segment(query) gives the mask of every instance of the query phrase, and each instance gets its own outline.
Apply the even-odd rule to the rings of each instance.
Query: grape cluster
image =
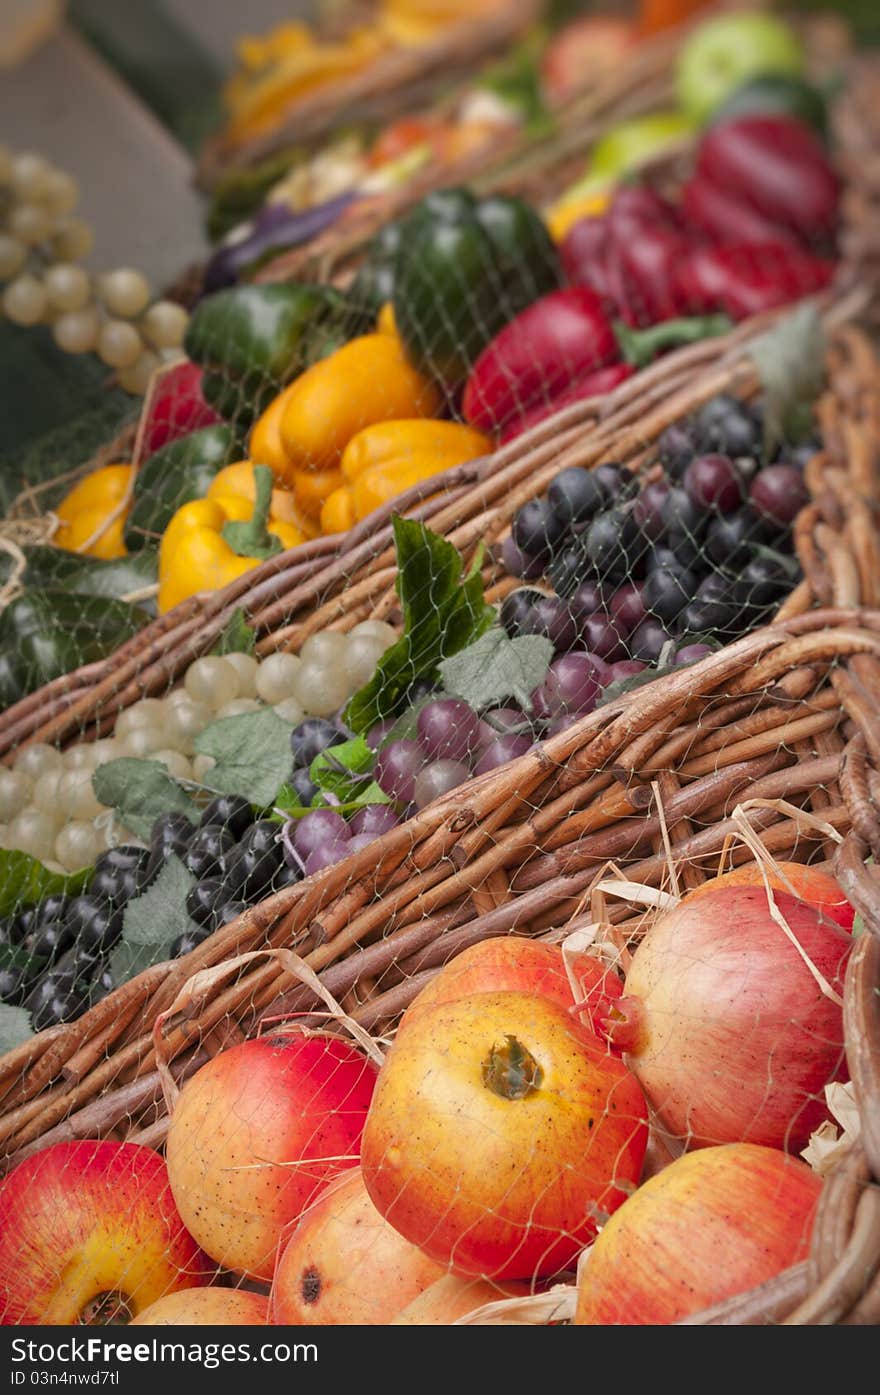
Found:
[[[134,268],[120,268],[93,278],[76,262],[90,252],[93,240],[91,230],[83,220],[72,215],[79,195],[74,179],[36,153],[24,152],[14,156],[0,147],[0,187],[6,216],[0,227],[0,282],[7,282],[0,301],[5,317],[21,327],[50,323],[54,340],[60,349],[73,354],[95,352],[108,367],[118,370],[120,386],[133,394],[143,395],[162,360],[179,358],[189,316],[181,305],[166,299],[152,301],[148,280]]]
[[[509,635],[542,634],[552,641],[558,655],[544,691],[537,695],[537,714],[556,718],[574,700],[584,712],[603,684],[657,662],[662,652],[684,663],[766,621],[799,577],[792,553],[791,524],[808,499],[802,469],[817,446],[811,441],[765,462],[761,414],[735,398],[723,394],[707,403],[693,418],[670,427],[659,439],[659,459],[645,484],[622,465],[606,463],[590,471],[575,466],[561,471],[550,484],[548,494],[521,507],[501,551],[509,574],[545,585],[519,588],[502,603],[502,622]]]

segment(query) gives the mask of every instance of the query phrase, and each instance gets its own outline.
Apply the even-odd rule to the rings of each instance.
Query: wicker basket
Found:
[[[880,422],[877,360],[860,332],[847,328],[834,336],[831,388],[819,407],[826,447],[807,470],[814,501],[800,517],[796,539],[806,578],[776,623],[598,710],[528,755],[451,793],[365,850],[252,908],[185,958],[144,972],[73,1023],[45,1031],[0,1061],[1,1134],[8,1163],[63,1137],[124,1136],[159,1145],[164,1134],[163,1074],[182,1077],[210,1055],[258,1030],[262,1018],[322,1007],[310,970],[363,1027],[386,1031],[433,971],[462,948],[485,937],[515,931],[538,935],[582,925],[590,892],[609,861],[625,869],[628,878],[655,887],[666,881],[672,864],[686,889],[712,875],[737,824],[733,809],[744,800],[755,801],[748,818],[774,856],[832,859],[867,928],[850,961],[846,1013],[848,1056],[862,1118],[860,1147],[826,1183],[814,1258],[784,1280],[706,1320],[765,1322],[795,1308],[796,1321],[877,1321],[876,1226],[880,1171],[877,1130],[880,1102],[880,902],[868,851],[880,852],[880,828],[873,800],[880,787],[880,564]],[[632,460],[669,420],[722,388],[749,389],[748,360],[736,358],[714,367],[650,413],[633,406],[639,429],[617,425],[614,453]],[[596,458],[611,447],[603,427],[587,434],[569,458]],[[630,906],[608,912],[621,935],[638,931]]]

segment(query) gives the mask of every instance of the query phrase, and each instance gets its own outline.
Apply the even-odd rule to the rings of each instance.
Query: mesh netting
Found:
[[[0,1132],[7,1175],[0,1189],[0,1304],[5,1322],[440,1323],[444,1322],[878,1321],[877,1115],[876,704],[880,635],[878,358],[866,322],[876,271],[876,185],[845,158],[861,148],[870,104],[857,82],[830,155],[803,124],[747,115],[715,127],[554,235],[527,190],[436,190],[311,280],[286,280],[279,265],[197,302],[179,361],[155,376],[140,416],[49,510],[21,497],[4,525],[0,741]],[[42,1286],[18,1261],[63,1208],[71,1233],[52,1232],[52,1273]],[[103,1263],[79,1268],[78,1227],[98,1225]],[[98,1215],[109,1188],[126,1225]]]

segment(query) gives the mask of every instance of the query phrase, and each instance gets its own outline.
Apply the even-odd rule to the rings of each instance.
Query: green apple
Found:
[[[678,98],[682,108],[698,121],[703,121],[743,83],[759,75],[770,73],[803,76],[806,59],[799,38],[789,26],[774,16],[758,12],[741,12],[721,16],[700,26],[681,50],[677,66],[676,79]]]
[[[665,111],[630,119],[615,126],[598,141],[593,151],[589,172],[592,177],[614,180],[621,178],[680,142],[695,131],[697,125],[690,116],[678,111]]]

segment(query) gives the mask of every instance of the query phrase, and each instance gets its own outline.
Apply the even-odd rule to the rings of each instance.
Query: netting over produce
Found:
[[[75,478],[21,492],[3,526],[0,776],[0,1313],[4,1322],[303,1323],[878,1321],[878,1253],[865,1242],[860,1284],[838,1282],[877,1194],[876,1057],[877,690],[880,649],[880,362],[870,329],[878,240],[876,176],[853,168],[873,112],[855,76],[844,119],[788,73],[625,177],[589,186],[590,206],[561,231],[525,184],[438,188],[297,279],[282,257],[194,299],[178,355],[166,354],[138,411]],[[52,1240],[70,1271],[13,1272],[46,1218],[65,1215]],[[84,1233],[98,1227],[102,1284],[81,1258]]]

